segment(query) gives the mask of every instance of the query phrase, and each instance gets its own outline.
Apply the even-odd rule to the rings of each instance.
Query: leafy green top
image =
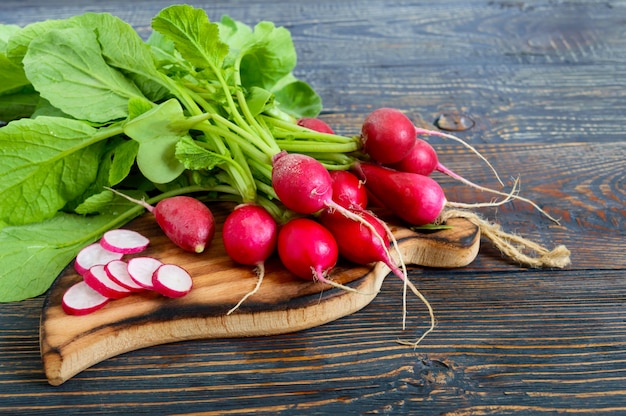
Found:
[[[315,117],[321,109],[321,98],[307,83],[295,78],[296,52],[289,31],[264,20],[252,28],[225,15],[219,23],[210,21],[204,10],[178,4],[162,10],[152,20],[153,33],[145,42],[129,24],[108,13],[88,13],[66,19],[37,22],[22,28],[12,25],[0,25],[0,119],[8,124],[0,129],[0,277],[0,302],[20,300],[42,294],[81,247],[99,238],[107,229],[118,227],[141,213],[142,209],[115,196],[104,187],[117,187],[155,202],[167,196],[202,191],[206,197],[262,204],[279,220],[291,215],[277,200],[271,185],[271,157],[282,149],[314,155],[330,169],[346,169],[353,160],[349,153],[360,150],[357,138],[315,133],[296,124],[299,117]]]

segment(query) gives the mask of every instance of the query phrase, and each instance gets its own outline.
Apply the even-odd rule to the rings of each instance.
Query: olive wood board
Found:
[[[151,255],[166,263],[173,263],[184,267],[193,276],[193,288],[185,297],[168,298],[151,291],[135,293],[121,299],[112,300],[103,308],[88,315],[76,316],[65,314],[61,303],[64,292],[82,278],[75,270],[72,263],[57,277],[47,295],[42,310],[40,329],[40,347],[44,370],[49,384],[60,385],[78,373],[108,358],[127,352],[151,346],[186,340],[264,336],[293,332],[321,325],[351,314],[363,308],[373,300],[390,270],[382,262],[361,267],[341,260],[329,275],[334,281],[357,289],[359,294],[316,282],[299,279],[286,270],[275,256],[266,262],[266,273],[259,290],[230,315],[226,313],[257,284],[255,268],[234,264],[226,254],[221,241],[221,225],[233,205],[219,202],[210,206],[216,220],[216,234],[209,247],[201,254],[187,253],[171,243],[158,227],[152,214],[146,213],[123,227],[138,231],[151,239],[148,248],[137,255]],[[464,219],[454,218],[448,221],[449,229],[427,232],[415,232],[407,228],[390,224],[405,264],[444,268],[462,267],[473,261],[479,250],[480,234],[478,227]]]

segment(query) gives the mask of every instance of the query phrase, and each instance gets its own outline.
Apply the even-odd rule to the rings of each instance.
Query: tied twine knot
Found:
[[[506,256],[522,264],[536,268],[546,267],[563,268],[571,264],[570,251],[563,245],[558,245],[554,249],[550,250],[528,239],[521,236],[503,231],[499,224],[492,223],[486,220],[474,212],[457,209],[449,209],[442,212],[437,222],[444,223],[448,218],[459,217],[464,218],[479,227],[482,235],[489,240]],[[528,254],[524,251],[532,251],[535,255]]]

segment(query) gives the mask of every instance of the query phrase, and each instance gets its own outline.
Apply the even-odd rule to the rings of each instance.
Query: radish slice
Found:
[[[128,261],[127,269],[130,276],[133,281],[145,289],[154,290],[152,275],[163,264],[160,260],[150,257],[143,256],[145,257],[137,257],[133,258]]]
[[[135,292],[142,291],[146,289],[139,285],[133,280],[128,272],[128,267],[126,262],[122,260],[113,260],[105,265],[104,269],[108,276],[112,281],[129,290]]]
[[[115,229],[105,232],[99,243],[106,249],[116,253],[129,254],[138,253],[144,250],[149,245],[149,239],[138,232],[126,229]]]
[[[78,315],[85,315],[102,308],[111,300],[97,292],[87,285],[84,281],[80,281],[67,289],[62,298],[62,308],[67,314]]]
[[[83,276],[83,278],[86,284],[99,293],[104,296],[113,299],[118,299],[129,295],[131,291],[110,279],[105,270],[105,265],[95,265],[88,270]]]
[[[190,292],[192,287],[192,279],[188,272],[180,266],[172,264],[164,264],[155,271],[152,278],[152,282],[155,290],[165,296],[174,298],[183,296]]]
[[[118,260],[123,257],[123,253],[115,253],[108,250],[103,247],[98,243],[94,243],[83,248],[77,255],[74,264],[76,270],[80,275],[84,275],[92,266],[100,264],[103,265],[113,260]]]

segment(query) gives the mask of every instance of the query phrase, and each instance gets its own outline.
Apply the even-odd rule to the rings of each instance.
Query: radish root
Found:
[[[482,234],[488,239],[506,256],[524,265],[535,268],[548,267],[563,268],[571,264],[570,251],[563,245],[558,245],[554,249],[550,250],[524,237],[503,231],[499,224],[492,223],[486,220],[477,214],[469,211],[454,209],[449,209],[443,211],[438,220],[439,223],[444,223],[448,218],[459,217],[464,218],[478,226]],[[524,251],[531,251],[534,255],[525,253]]]
[[[238,309],[243,302],[258,291],[262,283],[265,272],[265,268],[263,263],[258,264],[256,269],[257,275],[257,282],[253,290],[249,292],[232,308],[227,312],[227,316],[231,314]]]
[[[496,170],[490,162],[475,148],[460,138],[456,136],[438,131],[419,128],[416,127],[416,133],[419,135],[430,135],[434,136],[447,138],[458,142],[470,150],[477,155],[480,159],[484,161],[487,165],[493,172],[496,178],[501,185],[504,186],[504,184],[500,178]]]

